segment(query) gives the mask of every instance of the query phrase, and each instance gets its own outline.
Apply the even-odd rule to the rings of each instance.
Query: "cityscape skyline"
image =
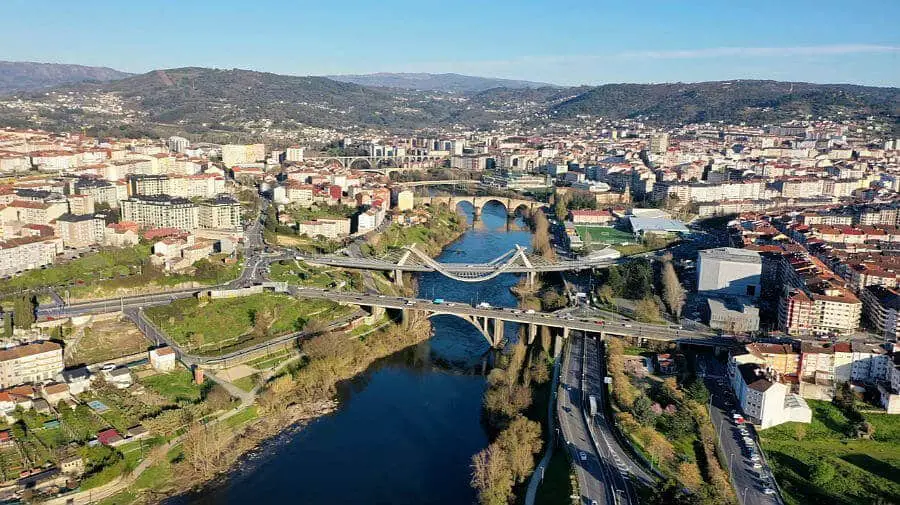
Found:
[[[633,7],[621,5],[597,6],[577,0],[552,11],[538,2],[477,4],[463,1],[455,10],[395,0],[375,8],[366,6],[340,11],[328,5],[293,5],[264,0],[249,7],[231,0],[180,5],[165,1],[149,5],[121,5],[103,0],[87,10],[53,0],[37,12],[26,1],[13,0],[4,7],[11,19],[20,19],[0,35],[0,59],[103,66],[134,73],[190,66],[247,69],[293,75],[368,74],[382,72],[452,73],[573,85],[627,82],[646,83],[753,79],[900,86],[900,36],[889,24],[900,15],[900,4],[880,0],[871,7],[879,16],[858,16],[849,5],[837,2],[796,2],[786,6],[767,1],[745,7],[735,5],[726,18],[712,2],[696,2],[688,6],[673,6],[659,1],[645,1],[638,18]],[[574,25],[572,19],[598,20],[601,28]],[[284,29],[272,23],[274,19],[299,20]],[[839,19],[843,29],[838,32],[821,29]],[[41,37],[34,37],[34,27],[40,27]],[[92,25],[102,30],[83,30]]]

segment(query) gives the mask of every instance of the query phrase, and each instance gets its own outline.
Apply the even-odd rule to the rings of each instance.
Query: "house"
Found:
[[[670,354],[666,353],[667,354],[656,354],[656,366],[658,373],[666,375],[673,374],[677,372],[677,367],[674,359]]]
[[[61,372],[60,377],[61,381],[67,384],[71,395],[79,395],[90,390],[92,381],[94,377],[85,365],[77,368],[68,369]]]
[[[70,398],[70,394],[68,385],[64,383],[56,383],[42,386],[41,392],[44,399],[51,405],[55,405]]]
[[[171,348],[167,346],[160,348],[149,350],[149,359],[152,367],[159,372],[169,372],[174,370],[176,365],[176,352]]]
[[[98,433],[97,437],[98,443],[112,447],[120,445],[124,443],[124,439],[120,435],[115,429],[110,428],[110,429],[105,430]]]
[[[126,433],[126,439],[129,441],[137,440],[149,437],[150,433],[143,425],[137,425],[128,429]]]
[[[84,473],[84,461],[80,456],[74,455],[63,459],[60,462],[60,468],[63,473],[70,475],[80,475]]]
[[[0,447],[6,447],[10,446],[14,444],[14,440],[10,431],[8,430],[0,431]]]
[[[130,370],[125,367],[121,367],[111,370],[102,372],[107,383],[119,389],[126,389],[132,386],[134,382]]]
[[[37,412],[43,414],[49,414],[51,411],[50,404],[45,399],[41,398],[36,399],[32,400],[32,408]]]

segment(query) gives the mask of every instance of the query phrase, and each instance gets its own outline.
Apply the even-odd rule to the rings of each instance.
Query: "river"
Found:
[[[340,408],[334,413],[316,420],[302,430],[290,430],[264,444],[261,449],[247,459],[221,484],[196,495],[172,501],[203,505],[262,503],[335,504],[411,504],[457,505],[475,502],[475,494],[469,484],[469,458],[489,443],[480,420],[482,394],[485,388],[483,365],[489,346],[481,334],[468,323],[450,315],[433,318],[434,336],[427,341],[376,362],[366,372],[339,386]],[[507,224],[505,208],[497,204],[487,204],[479,221],[455,242],[446,247],[438,259],[443,262],[486,262],[513,248],[515,244],[530,245],[530,235],[520,218]],[[496,306],[514,306],[517,302],[509,290],[519,279],[507,273],[482,283],[465,283],[449,280],[435,272],[419,277],[419,296],[468,303],[486,301]],[[507,336],[515,334],[515,323],[505,328]],[[466,209],[472,226],[471,207]]]

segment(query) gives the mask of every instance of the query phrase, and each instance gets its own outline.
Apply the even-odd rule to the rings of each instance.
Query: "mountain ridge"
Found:
[[[89,81],[109,81],[127,77],[131,74],[107,67],[103,67],[69,64],[14,61],[0,61],[0,94],[34,91],[60,85]]]
[[[474,76],[455,73],[406,73],[378,72],[369,74],[340,74],[322,76],[330,79],[345,82],[350,82],[365,86],[395,88],[423,91],[438,91],[456,93],[468,93],[479,92],[494,88],[527,89],[546,87],[563,88],[554,84],[534,81]]]

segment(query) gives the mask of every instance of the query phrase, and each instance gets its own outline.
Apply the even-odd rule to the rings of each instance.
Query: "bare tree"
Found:
[[[549,260],[555,260],[555,252],[552,247],[550,241],[550,227],[549,222],[545,214],[539,210],[534,213],[534,222],[535,230],[532,241],[533,250],[538,254]]]
[[[680,314],[685,302],[685,291],[679,279],[671,261],[664,261],[662,269],[662,275],[663,297],[672,315],[677,318]]]

